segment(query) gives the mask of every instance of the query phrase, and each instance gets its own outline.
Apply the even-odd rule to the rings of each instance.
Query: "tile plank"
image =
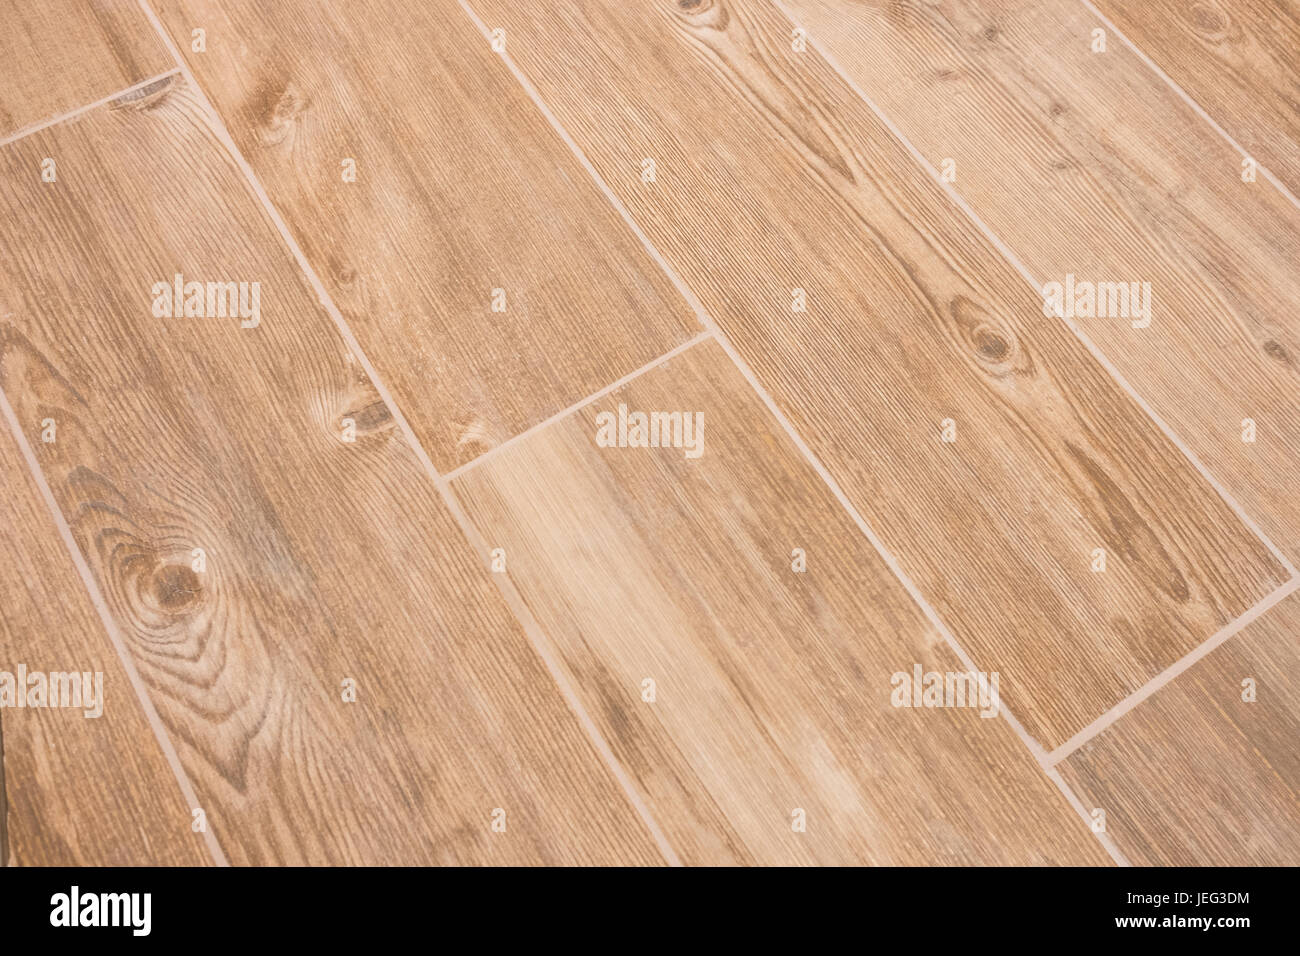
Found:
[[[367,378],[321,307],[233,161],[221,149],[193,92],[175,77],[147,97],[114,104],[0,149],[0,240],[24,254],[0,262],[0,379],[174,741],[221,847],[233,863],[662,863],[647,831],[578,724]],[[238,316],[162,316],[155,284],[179,273],[191,282],[259,282],[260,322],[246,329]],[[77,172],[48,189],[25,175],[34,157],[56,149]],[[43,420],[57,422],[57,441],[40,442]],[[497,808],[505,811],[506,832],[491,828]],[[201,573],[191,567],[196,547],[206,554]]]
[[[191,23],[207,24],[209,52],[184,55],[335,302],[344,314],[440,472],[446,472],[646,364],[700,331],[694,315],[461,12],[391,0],[341,3],[184,0],[158,6],[173,38],[186,37]],[[356,161],[356,181],[344,182],[344,159]],[[494,290],[501,290],[504,311],[494,311]]]
[[[1277,561],[1061,322],[1044,320],[1041,299],[927,177],[888,130],[815,51],[795,51],[789,21],[770,3],[591,2],[556,9],[481,0],[473,5],[490,28],[505,28],[510,55],[650,239],[690,286],[848,496],[977,662],[1002,674],[1004,699],[1048,748],[1061,742],[1273,590],[1288,575]],[[1106,574],[1089,570],[1095,548],[1108,552]],[[654,184],[641,181],[646,158],[657,164]],[[955,427],[956,442],[942,441],[946,421]]]
[[[1300,722],[1300,596],[1291,595],[1070,756],[1058,767],[1088,805],[1106,810],[1108,832],[1135,865],[1232,866],[1293,866],[1300,857]],[[1253,683],[1254,700],[1245,700],[1247,679]]]
[[[573,683],[687,864],[1104,864],[1107,855],[1002,719],[967,708],[909,709],[890,705],[895,672],[958,672],[962,666],[716,343],[707,340],[576,413],[471,468],[453,483],[486,536],[505,550],[510,574],[557,647]],[[604,448],[597,439],[601,413],[616,414],[621,403],[631,412],[677,412],[702,418],[702,454],[692,459],[683,448]],[[793,830],[795,810],[803,810],[806,831]],[[794,571],[795,548],[805,554],[806,570]],[[654,682],[654,701],[645,700],[647,678]]]
[[[955,189],[1041,284],[1077,280],[1151,283],[1151,324],[1138,329],[1122,317],[1075,318],[1078,325],[1292,562],[1300,562],[1300,502],[1293,463],[1300,454],[1300,276],[1300,212],[1265,179],[1244,183],[1239,153],[1113,35],[1102,53],[1092,53],[1092,33],[1102,22],[1077,0],[1040,0],[1012,5],[981,0],[951,0],[942,4],[783,0],[797,19],[935,167],[955,162]],[[1244,441],[1246,419],[1254,424],[1254,441]]]
[[[90,104],[167,71],[175,66],[136,0],[43,0],[39,3],[5,0],[0,5],[0,63],[6,64],[0,84],[0,139]]]

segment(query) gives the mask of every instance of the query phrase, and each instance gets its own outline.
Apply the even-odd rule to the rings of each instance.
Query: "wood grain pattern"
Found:
[[[4,63],[4,77],[0,87],[0,138],[84,106],[173,68],[173,64],[136,0],[42,0],[38,4],[21,0],[0,1],[0,63]]]
[[[1281,180],[1295,194],[1300,194],[1300,15],[1300,6],[1293,0],[1204,0],[1184,4],[1171,0],[1094,0],[1095,5],[1220,125]]]
[[[204,865],[211,862],[201,836],[191,830],[191,812],[149,726],[122,665],[61,542],[55,526],[6,423],[0,422],[0,571],[0,670],[15,676],[21,663],[29,673],[100,672],[103,676],[102,715],[89,719],[81,709],[4,708],[0,712],[3,771],[0,776],[0,840],[12,865]]]
[[[1239,153],[1114,36],[1103,55],[1091,52],[1091,30],[1101,22],[1076,0],[1041,0],[1015,5],[969,0],[933,4],[790,0],[792,13],[936,168],[948,157],[957,163],[955,188],[1040,283],[1074,276],[1091,281],[1150,281],[1154,310],[1149,327],[1135,328],[1122,318],[1075,319],[1091,339],[1293,562],[1300,560],[1300,501],[1294,471],[1300,448],[1300,277],[1300,211],[1264,179],[1244,184]],[[1242,441],[1244,419],[1255,422],[1256,441]]]
[[[648,833],[581,730],[375,393],[182,82],[169,80],[145,97],[116,104],[0,149],[0,241],[22,253],[0,264],[0,371],[5,389],[190,775],[221,847],[234,863],[662,862]],[[153,284],[178,272],[195,281],[261,282],[261,322],[249,330],[232,318],[159,318],[152,315]],[[78,173],[49,188],[27,175],[35,159],[55,149]],[[57,421],[57,442],[40,443],[41,421]],[[507,832],[491,830],[496,808],[506,810]],[[342,440],[343,418],[356,422],[356,442]],[[204,572],[191,570],[194,548],[207,552]],[[344,680],[356,681],[356,703],[342,701]]]
[[[158,5],[174,37],[183,38],[192,22],[206,22],[212,42],[208,54],[186,56],[241,148],[442,473],[613,382],[699,332],[695,317],[463,14],[447,15],[432,5],[380,0],[323,5],[311,0],[277,3],[186,0]],[[343,183],[340,162],[347,157],[357,161],[357,182]],[[492,312],[493,289],[504,290],[505,312]]]
[[[548,9],[484,0],[475,4],[487,24],[506,28],[511,56],[671,265],[681,274],[851,499],[980,666],[1002,673],[1004,699],[1037,738],[1049,747],[1062,741],[1274,589],[1287,573],[1060,322],[1044,320],[1041,299],[925,176],[892,135],[816,53],[792,50],[790,23],[770,4],[751,2],[594,2]],[[656,160],[658,180],[649,188],[638,176],[644,156]],[[1106,574],[1089,571],[1095,548],[1109,552]],[[807,313],[792,312],[792,289],[806,291]],[[945,418],[957,426],[956,443],[939,440]]]
[[[1125,716],[1059,766],[1087,804],[1106,809],[1108,831],[1133,863],[1143,865],[1255,865],[1294,866],[1300,855],[1300,703],[1300,596],[1291,596]],[[1245,679],[1254,680],[1255,701],[1243,701]]]
[[[511,576],[559,649],[572,680],[685,863],[842,864],[1106,863],[1106,854],[1002,719],[980,717],[977,709],[906,709],[890,706],[892,674],[913,670],[963,671],[961,665],[715,342],[706,341],[465,473],[454,485],[479,526],[506,552]],[[703,417],[703,454],[691,460],[678,448],[598,448],[597,415],[623,404],[630,410],[680,411]],[[805,811],[807,832],[792,831],[792,810]],[[807,571],[793,571],[794,548],[806,552]],[[655,681],[654,703],[642,699],[646,678]]]

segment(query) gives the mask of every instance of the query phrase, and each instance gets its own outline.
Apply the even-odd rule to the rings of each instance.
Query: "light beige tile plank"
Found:
[[[1300,497],[1294,463],[1300,455],[1300,284],[1300,211],[1267,181],[1243,182],[1240,154],[1115,36],[1109,35],[1105,53],[1092,53],[1092,31],[1102,23],[1078,0],[1039,0],[1011,5],[980,0],[950,0],[941,4],[788,0],[795,17],[937,169],[948,158],[955,162],[957,190],[1037,281],[1149,282],[1153,310],[1149,326],[1134,329],[1131,319],[1078,317],[1076,321],[1130,384],[1180,437],[1293,563],[1300,561]],[[1242,441],[1246,418],[1255,425],[1255,441]]]
[[[465,473],[454,486],[488,539],[505,550],[508,570],[562,656],[566,670],[686,863],[838,864],[1105,863],[1106,854],[1002,719],[970,709],[904,709],[891,706],[894,672],[963,670],[961,665],[716,344],[705,342]],[[629,409],[703,416],[702,455],[692,459],[680,448],[607,448],[596,441],[600,413]],[[806,813],[806,833],[791,829],[796,808]],[[796,547],[806,554],[806,572],[792,570]],[[654,681],[654,703],[644,700],[647,679]]]

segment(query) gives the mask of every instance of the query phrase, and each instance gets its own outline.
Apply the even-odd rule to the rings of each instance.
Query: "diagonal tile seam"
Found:
[[[341,337],[370,379],[391,415],[471,547],[477,552],[485,570],[488,565],[490,548],[463,508],[445,478],[439,474],[407,420],[301,248],[161,22],[147,0],[137,1],[177,64],[178,69],[205,112],[208,125],[245,178],[247,188],[259,202],[318,297],[320,303],[333,320]],[[647,829],[669,866],[682,866],[680,859],[558,664],[558,656],[517,589],[505,574],[489,573],[493,581],[589,739]]]
[[[1053,778],[1073,805],[1078,800],[1054,768],[1057,763],[1169,682],[1198,659],[1213,650],[1295,590],[1300,583],[1300,573],[1228,491],[1215,478],[1180,437],[1163,421],[1073,320],[1061,318],[1098,363],[1174,445],[1287,572],[1289,578],[1177,662],[1125,698],[1049,755],[1032,737],[1026,740],[1046,773]],[[841,67],[837,60],[805,29],[810,44],[838,76],[859,97],[919,164],[1036,292],[1041,287],[1016,255],[987,225],[952,185],[944,181],[941,175],[882,110]],[[1236,147],[1236,143],[1184,93],[1183,98]],[[794,27],[799,23],[781,0],[770,0]],[[1158,73],[1159,69],[1116,29],[1125,42]],[[1269,174],[1270,179],[1294,202],[1294,198]],[[1101,17],[1087,0],[1080,0]],[[1097,836],[1108,844],[1102,833]]]
[[[482,454],[448,472],[442,476],[446,482],[451,483],[470,470],[479,466],[498,454],[567,417],[573,413],[617,390],[646,373],[662,365],[698,344],[713,337],[713,330],[706,329],[696,335],[614,382],[583,398],[557,413],[500,443]]]
[[[1062,321],[1123,391],[1183,455],[1200,475],[1287,572],[1290,579],[1298,577],[1300,573],[1228,491],[1209,471],[1190,448],[1154,410],[1126,379],[1118,369],[1088,337],[1072,318],[1060,317]],[[913,158],[1006,260],[1037,293],[1043,287],[1015,254],[987,225],[952,184],[944,181],[940,173],[817,40],[804,28],[810,44],[852,92],[867,106]],[[798,26],[798,22],[781,0],[769,0],[793,26]]]
[[[195,789],[179,758],[170,736],[156,709],[113,617],[76,541],[4,390],[0,386],[0,410],[16,442],[95,609],[122,664],[128,679],[140,703],[147,721],[179,786],[182,796],[192,811],[201,808]],[[202,833],[212,859],[217,865],[226,866],[228,862],[210,827],[204,827]]]
[[[546,118],[599,188],[695,312],[701,323],[713,336],[790,439],[852,519],[939,634],[968,670],[976,671],[973,661],[952,635],[935,610],[859,513],[821,461],[816,456],[772,398],[694,293],[664,258],[547,105],[536,88],[508,54],[502,50],[498,55],[538,109]],[[1050,762],[1042,745],[1031,736],[1006,705],[1001,705],[999,712],[1073,810],[1094,835],[1117,865],[1129,867],[1130,863],[1107,833],[1092,830],[1092,818],[1069,786]],[[491,31],[466,0],[457,1],[484,37],[490,41]]]
[[[1228,491],[1209,471],[1182,440],[1155,412],[1125,379],[1119,371],[1071,319],[1061,319],[1120,387],[1160,429],[1287,572],[1288,579],[1232,620],[1186,656],[1207,653],[1203,648],[1214,649],[1285,597],[1300,583],[1300,573]],[[808,34],[809,42],[841,79],[873,112],[910,154],[944,190],[950,198],[1004,257],[1037,292],[1041,287],[1016,255],[984,222],[952,185],[944,181],[939,173],[893,122],[840,66],[812,35]],[[1075,749],[1095,734],[1085,734],[1093,726],[1105,727],[1104,718],[1115,711],[1125,712],[1167,683],[1164,671],[1122,700],[1069,741]],[[794,26],[798,23],[781,0],[770,0]],[[1065,745],[1061,745],[1052,754],[1065,752]],[[1178,667],[1181,661],[1172,665],[1167,671]]]
[[[1170,76],[1125,34],[1089,0],[1079,1],[1127,46],[1146,66],[1166,83],[1175,94],[1245,159],[1254,160],[1258,171],[1296,208],[1300,210],[1300,201],[1281,180],[1254,157],[1233,137]]]
[[[179,68],[172,68],[90,103],[23,128],[0,139],[0,148],[46,129],[72,120],[95,109],[157,83],[179,72]]]
[[[1048,755],[1049,762],[1053,765],[1059,764],[1172,681],[1275,606],[1300,589],[1300,579],[1292,579],[1205,642],[1192,650],[1140,688],[1119,702]]]

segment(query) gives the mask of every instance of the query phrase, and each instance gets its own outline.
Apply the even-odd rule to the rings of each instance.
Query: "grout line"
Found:
[[[703,341],[714,336],[714,330],[707,329],[607,386],[497,445],[475,458],[453,469],[441,477],[449,484],[470,470],[480,465],[490,458],[601,398],[621,388],[643,374],[656,368]]]
[[[1219,647],[1232,637],[1276,605],[1300,589],[1300,579],[1293,579],[1281,586],[1221,630],[1214,636],[1190,652],[1111,708],[1048,755],[1049,763],[1055,765],[1066,759],[1090,740],[1100,734],[1125,715]]]
[[[0,387],[0,410],[5,418],[29,469],[53,518],[54,522],[114,647],[154,734],[176,779],[183,797],[192,809],[199,809],[201,804],[168,733],[154,706],[151,698],[119,631],[112,615],[58,504],[4,390]],[[211,828],[204,828],[203,835],[214,862],[221,867],[229,864]]]
[[[1128,382],[1111,362],[1072,319],[1058,316],[1116,383],[1184,456],[1201,476],[1267,549],[1293,580],[1300,573],[1248,515],[1232,495],[1207,469],[1193,452]],[[808,32],[808,41],[838,76],[872,111],[916,161],[930,176],[1036,292],[1040,292],[1041,286],[1011,249],[992,231],[950,183],[944,182],[938,171],[817,40]],[[799,24],[781,0],[770,1],[794,26]]]
[[[510,56],[504,51],[497,54],[538,109],[589,175],[602,193],[620,215],[654,260],[668,277],[695,313],[703,328],[712,333],[730,354],[734,354],[721,331],[713,321],[698,298],[661,254],[568,132],[543,100],[539,92]],[[460,6],[486,39],[491,40],[491,31],[465,0],[458,0]]]
[[[1263,532],[1222,484],[1209,472],[1192,451],[1136,391],[1074,321],[1062,316],[1062,320],[1098,363],[1188,460],[1202,477],[1288,573],[1289,579],[1278,591],[1300,581],[1300,574],[1286,557]],[[951,184],[944,182],[938,171],[821,44],[807,32],[809,43],[839,77],[865,104],[918,163],[1036,292],[1041,286],[1010,248],[989,228]],[[1054,769],[1056,761],[1051,758],[1063,750],[1059,747],[1051,754],[1045,754],[1040,744],[1029,737],[1008,712],[1008,718],[1043,768],[1091,829],[1090,820],[1066,783]],[[1251,609],[1208,640],[1200,647],[1212,649],[1254,618]],[[1118,864],[1130,865],[1105,832],[1095,834]],[[793,26],[799,23],[781,0],[770,0]],[[1145,698],[1131,696],[1111,710],[1116,711],[1130,701],[1129,706],[1134,706]],[[1151,693],[1163,686],[1158,675],[1148,686]]]
[[[504,573],[490,573],[508,606],[528,634],[535,649],[588,736],[623,789],[627,797],[649,830],[660,851],[670,866],[679,867],[683,865],[674,848],[653,817],[652,813],[578,696],[567,676],[554,649],[514,584]],[[480,532],[463,510],[461,504],[445,480],[434,475],[434,480],[445,502],[470,544],[486,563],[489,549]]]
[[[1042,747],[1020,728],[1012,715],[1006,715],[1029,746],[1042,767],[1087,824],[1091,822],[1084,809],[1055,767],[1065,756],[1141,702],[1300,586],[1300,573],[1177,434],[1172,430],[1073,320],[1060,317],[1098,363],[1174,445],[1287,572],[1289,580],[1161,674],[1115,706],[1050,754],[1044,754]],[[1036,292],[1041,287],[1021,261],[985,223],[951,184],[944,182],[936,169],[818,41],[808,32],[808,41],[847,86],[864,102],[912,156]],[[1095,834],[1118,864],[1131,865],[1105,832]],[[794,26],[799,24],[781,0],[770,0]],[[1217,124],[1185,95],[1181,95],[1217,129]],[[1286,191],[1265,169],[1265,175]],[[1146,57],[1129,43],[1139,56]],[[1150,67],[1160,69],[1148,60]],[[1090,7],[1089,0],[1080,0]]]
[[[498,55],[616,210],[695,311],[701,323],[714,337],[796,447],[819,476],[930,622],[969,671],[976,671],[974,663],[953,637],[936,612],[856,509],[826,468],[803,439],[689,287],[663,257],[589,160],[542,99],[539,93],[506,52]],[[1091,831],[1091,819],[1083,806],[1063,779],[1047,762],[1047,753],[1005,706],[1000,706],[999,711],[1045,773],[1050,778]],[[1117,865],[1128,866],[1128,861],[1106,833],[1096,835]],[[490,31],[464,0],[457,0],[485,37],[490,39]]]
[[[1127,868],[1133,865],[1106,831],[1092,831],[1092,819],[1086,808],[1054,765],[1040,764],[1044,773],[1058,788],[1068,802],[1118,866]]]
[[[174,68],[83,106],[27,127],[0,139],[0,148],[55,125],[63,123],[129,94],[147,87],[179,72],[179,68]]]
[[[424,448],[215,109],[147,0],[138,3],[177,63],[180,72],[203,109],[213,132],[243,174],[249,189],[259,201],[345,342],[368,376],[428,476],[440,493],[463,535],[484,562],[485,573],[492,578],[592,744],[604,760],[670,865],[682,866],[679,858],[611,749],[566,679],[547,640],[513,584],[504,574],[485,572],[488,550],[481,534],[463,510],[448,483],[440,476]]]
[[[1291,204],[1300,210],[1300,200],[1269,170],[1234,138],[1176,82],[1127,36],[1089,0],[1079,1],[1110,30],[1150,69],[1156,74],[1202,119],[1245,158],[1255,160],[1257,171],[1276,187]]]

